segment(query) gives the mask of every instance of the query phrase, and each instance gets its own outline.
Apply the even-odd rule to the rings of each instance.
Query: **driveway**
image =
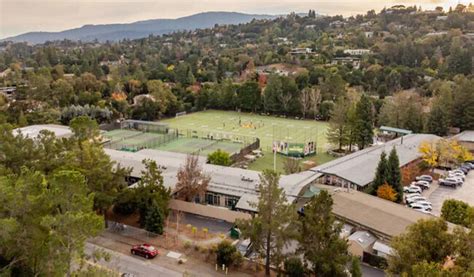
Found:
[[[432,203],[433,209],[432,213],[437,216],[440,216],[442,206],[444,201],[448,199],[454,199],[466,202],[467,203],[472,206],[474,206],[474,170],[467,175],[463,186],[459,187],[455,189],[448,187],[439,186],[436,184],[433,191],[426,195],[428,200]]]

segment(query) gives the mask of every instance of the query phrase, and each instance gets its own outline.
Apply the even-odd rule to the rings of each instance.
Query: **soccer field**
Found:
[[[249,169],[260,171],[273,168],[272,145],[274,140],[280,140],[298,143],[311,140],[316,141],[317,155],[307,157],[301,160],[301,162],[310,160],[317,164],[321,164],[329,161],[334,158],[325,153],[328,148],[326,137],[326,132],[328,127],[328,123],[311,120],[298,120],[279,117],[259,115],[247,113],[241,113],[229,111],[221,111],[209,110],[207,111],[199,112],[186,115],[180,117],[163,120],[161,122],[168,123],[171,128],[178,129],[182,134],[188,130],[194,130],[212,133],[213,132],[219,132],[237,135],[245,135],[259,138],[264,157],[258,159],[249,165]],[[276,167],[278,172],[283,172],[283,164],[285,157],[281,155],[277,155],[277,162]]]
[[[270,116],[266,116],[247,113],[241,113],[229,111],[221,111],[209,110],[207,111],[199,112],[186,115],[180,117],[163,120],[161,122],[168,123],[171,128],[177,129],[181,132],[188,130],[193,130],[213,132],[220,132],[259,138],[261,147],[265,151],[271,151],[273,140],[300,143],[311,140],[316,142],[318,152],[327,148],[326,132],[328,125],[326,122],[320,122],[312,120],[299,120]]]

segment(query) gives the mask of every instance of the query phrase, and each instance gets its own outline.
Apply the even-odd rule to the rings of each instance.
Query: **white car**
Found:
[[[406,199],[406,203],[410,204],[413,203],[421,201],[427,201],[427,199],[425,197],[421,196],[414,196]]]
[[[464,172],[458,169],[455,170],[449,171],[448,170],[448,174],[450,174],[462,176],[464,177],[465,176]]]
[[[415,185],[413,186],[417,186],[419,187],[423,190],[431,188],[430,187],[430,183],[428,181],[420,180],[421,181],[417,181],[411,184]]]
[[[405,200],[412,197],[417,196],[421,196],[421,194],[419,193],[406,193],[408,194],[404,194],[404,198]]]
[[[404,187],[403,190],[405,193],[420,193],[421,195],[422,189],[420,187],[411,185],[411,186],[408,187]]]
[[[413,204],[408,206],[414,210],[425,213],[429,213],[430,215],[430,211],[429,211],[424,207],[423,206],[416,203]]]
[[[448,176],[448,178],[456,178],[462,180],[464,183],[465,179],[465,175],[464,175],[457,173],[449,173]]]
[[[432,210],[432,206],[431,202],[427,201],[423,201],[423,200],[421,201],[417,201],[414,203],[412,204],[415,204],[423,206],[426,210],[430,211]]]

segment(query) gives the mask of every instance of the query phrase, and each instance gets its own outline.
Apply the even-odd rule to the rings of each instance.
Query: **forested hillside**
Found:
[[[6,87],[14,87],[15,92],[5,90],[0,98],[0,123],[7,122],[17,126],[30,124],[60,122],[66,124],[78,115],[89,115],[100,123],[120,118],[152,120],[174,115],[181,111],[191,112],[206,109],[239,110],[334,121],[333,126],[349,126],[352,112],[362,95],[367,95],[375,126],[385,125],[441,135],[448,135],[449,128],[474,129],[474,81],[473,77],[474,35],[474,7],[459,5],[447,11],[442,10],[424,11],[416,7],[395,6],[380,12],[370,11],[366,14],[348,18],[339,16],[319,17],[312,10],[305,16],[292,14],[274,19],[254,20],[250,23],[237,25],[217,25],[212,28],[110,43],[82,43],[65,40],[32,46],[22,43],[4,42],[0,48],[0,82]]]

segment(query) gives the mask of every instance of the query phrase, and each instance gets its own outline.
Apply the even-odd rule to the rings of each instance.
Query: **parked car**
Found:
[[[448,178],[444,179],[439,179],[439,185],[442,186],[446,186],[450,187],[455,188],[457,187],[459,182],[456,180],[451,179],[453,178]]]
[[[412,186],[412,185],[408,187],[404,187],[403,190],[406,193],[420,193],[421,195],[422,190],[421,188],[417,186]]]
[[[462,164],[461,167],[467,167],[471,169],[471,170],[474,169],[474,163],[472,163],[466,162]]]
[[[415,197],[411,197],[406,199],[406,203],[409,204],[421,201],[427,201],[427,199],[425,197],[421,196],[413,196]]]
[[[157,249],[154,247],[148,244],[140,244],[142,245],[137,245],[133,246],[131,250],[131,254],[134,255],[141,256],[147,259],[150,259],[155,257],[159,254]]]
[[[432,206],[431,202],[427,201],[422,201],[424,200],[420,201],[415,202],[415,203],[424,207],[425,207],[426,210],[430,211],[432,210]]]
[[[419,180],[421,181],[416,181],[413,185],[420,187],[422,190],[429,189],[430,187],[430,183],[427,181]]]
[[[417,181],[425,181],[429,183],[432,183],[433,181],[433,180],[432,176],[428,175],[420,175],[422,176],[418,176],[414,179]]]
[[[414,204],[414,205],[409,208],[413,208],[412,209],[426,214],[431,214],[431,212],[425,209],[423,206]]]
[[[405,195],[404,193],[404,198],[405,200],[412,197],[417,196],[421,196],[421,194],[419,193],[406,193]]]
[[[464,182],[464,178],[463,178],[459,176],[448,176],[448,178],[445,178],[453,181],[455,181],[459,184],[457,185],[463,185]]]
[[[461,165],[460,167],[460,171],[461,170],[467,175],[471,169],[471,167],[466,165]]]
[[[448,173],[448,177],[460,177],[463,181],[465,180],[465,176],[462,172],[456,171],[451,171],[449,172]]]

